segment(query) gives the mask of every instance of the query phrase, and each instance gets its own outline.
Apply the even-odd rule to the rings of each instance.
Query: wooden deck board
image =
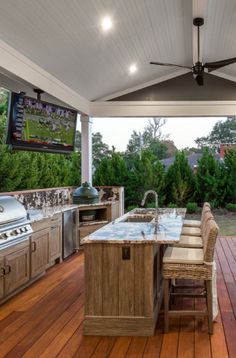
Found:
[[[169,334],[163,334],[163,311],[160,312],[159,320],[154,337],[95,337],[83,336],[84,302],[84,276],[83,253],[76,254],[64,262],[48,270],[47,274],[28,288],[1,306],[0,311],[0,357],[25,357],[29,358],[42,357],[48,358],[57,357],[101,358],[105,357],[114,358],[133,357],[137,358],[172,357],[189,358],[193,357],[232,358],[236,357],[236,237],[218,238],[216,252],[218,297],[219,305],[219,314],[215,323],[213,336],[208,335],[206,318],[171,318],[170,323],[170,330]],[[182,305],[201,308],[204,303],[201,299],[184,299],[178,299],[177,307]]]

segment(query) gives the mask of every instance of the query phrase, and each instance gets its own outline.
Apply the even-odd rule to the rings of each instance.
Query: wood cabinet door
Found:
[[[5,283],[5,295],[10,293],[19,287],[28,282],[30,278],[29,253],[29,240],[26,244],[22,243],[16,246],[16,250],[9,253],[5,255],[5,264],[4,262],[5,273],[4,277]]]
[[[61,257],[62,251],[62,227],[61,222],[57,224],[56,224],[51,227],[50,248],[50,261],[54,261],[56,259]]]
[[[3,298],[4,294],[4,260],[1,256],[0,258],[0,299]]]
[[[46,228],[46,229],[33,233],[31,237],[31,276],[32,278],[41,273],[45,271],[50,261],[49,260],[49,254],[50,232],[50,228]]]

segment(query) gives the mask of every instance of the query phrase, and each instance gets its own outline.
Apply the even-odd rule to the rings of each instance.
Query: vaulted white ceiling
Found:
[[[197,47],[195,30],[192,23],[193,17],[200,16],[204,17],[205,23],[201,29],[202,51],[201,55],[203,62],[210,61],[215,61],[236,56],[236,0],[230,0],[118,0],[9,0],[0,2],[0,39],[67,86],[76,93],[90,101],[115,97],[121,94],[180,75],[187,71],[178,68],[154,66],[150,65],[150,61],[168,62],[192,66]],[[236,64],[219,69],[215,74],[236,81]],[[104,15],[110,15],[114,23],[111,31],[104,33],[101,28],[101,21]],[[131,63],[136,63],[138,69],[135,74],[130,75],[128,70]]]

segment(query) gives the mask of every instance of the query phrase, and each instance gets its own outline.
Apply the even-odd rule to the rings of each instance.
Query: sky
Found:
[[[217,121],[225,121],[227,117],[194,117],[188,118],[186,117],[182,118],[178,117],[176,118],[168,118],[165,125],[162,128],[162,134],[169,134],[168,140],[173,140],[177,148],[180,149],[187,147],[196,147],[196,143],[194,141],[196,138],[208,135]],[[93,118],[92,131],[101,133],[103,137],[103,142],[109,145],[110,150],[113,144],[117,151],[125,151],[129,140],[133,131],[134,130],[142,133],[145,127],[148,123],[148,118]]]

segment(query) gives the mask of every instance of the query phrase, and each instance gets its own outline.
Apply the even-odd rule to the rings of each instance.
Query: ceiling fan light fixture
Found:
[[[198,62],[200,61],[196,62],[194,66],[192,68],[193,74],[200,75],[204,73],[204,64],[203,66],[202,62]]]
[[[197,83],[199,86],[203,86],[204,84],[204,79],[203,74],[198,74],[200,75],[196,75],[195,79]]]

